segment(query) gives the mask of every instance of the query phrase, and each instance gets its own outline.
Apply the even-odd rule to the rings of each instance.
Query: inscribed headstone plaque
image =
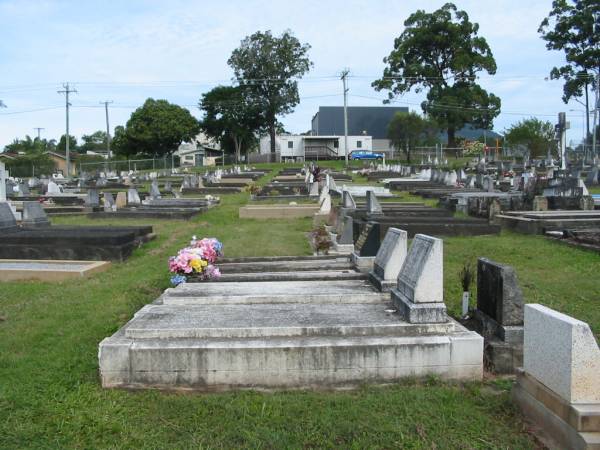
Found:
[[[398,290],[408,298],[412,303],[422,303],[443,302],[443,240],[420,234],[416,234],[414,238],[411,246],[398,277]]]
[[[376,222],[368,222],[365,226],[358,238],[355,245],[355,250],[358,255],[362,257],[375,257],[380,245],[380,224]]]
[[[506,326],[515,326],[523,324],[523,295],[519,285],[515,271],[511,266],[500,264],[485,258],[479,258],[477,269],[477,309],[481,311],[500,324]]]
[[[381,280],[388,281],[396,280],[407,255],[407,233],[406,231],[391,227],[387,231],[385,236],[376,255],[373,269],[375,273]]]

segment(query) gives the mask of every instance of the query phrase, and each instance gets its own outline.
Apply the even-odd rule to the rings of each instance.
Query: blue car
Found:
[[[382,153],[365,150],[360,150],[356,151],[352,151],[349,156],[350,156],[350,159],[357,160],[373,160],[382,159],[384,158],[384,154]]]

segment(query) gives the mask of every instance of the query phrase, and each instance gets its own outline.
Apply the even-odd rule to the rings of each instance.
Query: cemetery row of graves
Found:
[[[457,170],[434,165],[357,165],[345,168],[339,163],[231,167],[199,172],[181,168],[165,171],[80,174],[77,179],[51,178],[14,179],[0,166],[0,365],[5,382],[0,387],[0,410],[7,414],[0,430],[7,447],[188,446],[376,446],[500,448],[597,448],[600,444],[600,316],[598,284],[600,220],[592,187],[599,183],[596,166],[558,170],[551,160],[521,164],[480,160]]]

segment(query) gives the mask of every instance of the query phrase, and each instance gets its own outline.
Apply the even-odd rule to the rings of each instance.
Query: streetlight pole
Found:
[[[349,73],[349,69],[344,69],[342,72],[341,78],[343,82],[343,88],[344,110],[344,149],[345,163],[348,167],[348,126],[347,103],[347,94],[348,90],[346,86],[347,77]]]

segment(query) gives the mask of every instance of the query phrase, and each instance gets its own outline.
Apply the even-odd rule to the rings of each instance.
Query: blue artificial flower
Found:
[[[185,283],[186,281],[186,277],[178,274],[179,275],[172,276],[170,280],[174,287],[182,283]]]

